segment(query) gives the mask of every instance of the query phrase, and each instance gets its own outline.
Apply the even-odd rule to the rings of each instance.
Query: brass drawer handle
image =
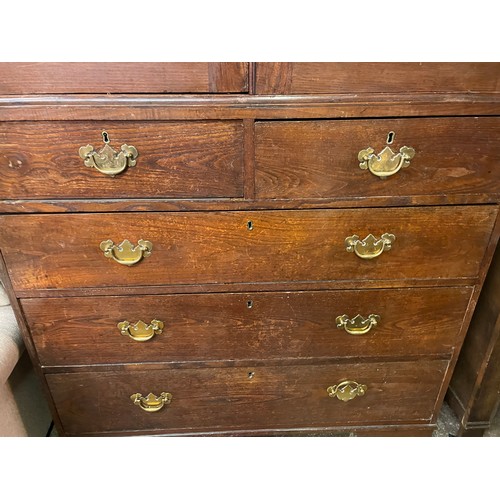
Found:
[[[338,316],[336,319],[337,327],[342,328],[348,333],[352,335],[363,335],[369,332],[372,328],[376,326],[380,320],[380,316],[374,314],[370,314],[366,319],[362,316],[358,314],[353,319],[349,319],[347,315]]]
[[[358,155],[359,167],[364,170],[368,169],[373,175],[381,178],[385,178],[394,175],[402,168],[408,167],[411,159],[415,156],[415,151],[412,147],[402,146],[398,153],[393,152],[389,146],[385,146],[383,150],[378,155],[374,153],[374,149],[369,147],[360,151]],[[392,144],[395,135],[393,131],[388,133],[387,144]]]
[[[362,240],[356,235],[346,237],[345,244],[347,252],[354,252],[359,257],[363,259],[372,259],[380,255],[385,251],[389,251],[392,247],[392,244],[396,238],[394,234],[385,233],[378,239],[371,234]]]
[[[142,394],[138,393],[131,395],[130,398],[134,404],[139,406],[143,410],[147,412],[156,412],[162,409],[166,405],[170,404],[173,395],[167,392],[162,392],[158,397],[151,393],[148,394],[147,397],[143,397]]]
[[[133,146],[125,144],[122,145],[119,152],[116,152],[109,144],[110,141],[107,132],[102,131],[104,146],[100,151],[96,152],[93,146],[89,145],[80,147],[79,152],[80,157],[84,160],[84,164],[88,167],[97,169],[99,172],[112,177],[124,171],[129,166],[135,166],[138,153],[137,149]]]
[[[152,251],[153,244],[146,240],[138,239],[138,244],[135,246],[127,239],[118,245],[115,245],[112,240],[106,240],[101,242],[100,247],[106,257],[110,258],[123,265],[131,266],[141,261],[142,259],[150,256]]]
[[[148,325],[141,320],[134,325],[132,325],[127,321],[118,322],[117,326],[123,336],[128,336],[135,341],[140,342],[144,342],[149,340],[154,337],[154,335],[162,333],[164,325],[165,324],[161,321],[155,319]]]
[[[335,385],[331,386],[327,388],[327,392],[330,397],[336,397],[340,400],[346,402],[353,399],[358,396],[362,396],[366,393],[367,389],[367,385],[360,384],[355,381],[347,380]]]

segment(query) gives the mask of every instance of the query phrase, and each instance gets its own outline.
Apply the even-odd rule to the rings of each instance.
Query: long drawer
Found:
[[[256,197],[264,199],[316,199],[391,196],[434,195],[497,193],[500,182],[500,147],[497,139],[500,134],[500,118],[457,117],[443,118],[283,121],[257,122],[255,126],[256,136]],[[362,151],[366,152],[363,158],[358,157]]]
[[[2,172],[0,187],[0,198],[11,199],[74,198],[176,198],[243,197],[243,127],[241,121],[219,121],[143,122],[139,121],[121,122],[26,122],[0,123],[0,168]],[[136,150],[121,150],[125,145]]]
[[[169,362],[237,360],[276,360],[302,358],[315,358],[388,356],[449,355],[459,333],[472,288],[431,288],[295,292],[192,294],[122,297],[79,297],[48,299],[25,299],[21,302],[42,366],[110,363]]]
[[[430,421],[448,361],[440,360],[428,361],[423,360],[412,362],[317,365],[272,367],[246,367],[179,369],[175,370],[138,367],[129,371],[114,371],[50,374],[46,375],[65,433],[75,434],[140,430],[155,430],[159,432],[237,430],[321,427],[393,423],[421,423]]]
[[[497,213],[496,206],[447,207],[337,210],[304,210],[253,212],[224,212],[25,215],[0,217],[0,246],[15,290],[56,289],[66,288],[174,284],[312,281],[336,280],[351,281],[369,279],[383,280],[388,279],[476,277]],[[129,265],[143,256],[137,264]]]

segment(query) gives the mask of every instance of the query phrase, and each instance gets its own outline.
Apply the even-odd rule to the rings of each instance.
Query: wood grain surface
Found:
[[[113,63],[97,62],[81,63],[39,62],[7,63],[0,63],[0,94],[30,94],[107,93],[169,93],[246,92],[248,88],[248,63],[223,63],[173,62],[151,63],[141,62]]]
[[[482,193],[500,194],[500,151],[497,138],[500,134],[500,118],[469,118],[441,118],[364,120],[278,121],[256,123],[256,197],[263,199],[318,199],[360,197],[469,194]],[[403,146],[413,147],[416,153],[409,166],[388,178],[382,179],[359,167],[358,153],[371,146],[377,155],[384,149],[389,132],[394,132],[393,144],[389,146],[395,154]]]
[[[30,328],[40,361],[45,366],[111,363],[161,362],[268,360],[347,357],[449,355],[459,331],[472,288],[435,288],[298,292],[187,294],[153,296],[38,299],[21,299],[21,305]],[[155,318],[164,322],[163,333],[146,342],[138,342],[120,333],[117,323],[126,320],[133,324],[140,320],[148,324]],[[336,326],[336,318],[345,314],[349,316],[376,314],[380,316],[380,322],[365,335],[351,335]]]
[[[265,62],[256,64],[256,94],[319,94],[332,93],[397,92],[401,93],[435,91],[448,92],[500,92],[500,63],[452,63],[430,62],[421,63],[411,62],[377,63],[307,62],[277,63]]]
[[[440,381],[448,362],[444,360],[421,360],[413,362],[335,364],[319,366],[252,367],[148,370],[143,367],[132,371],[71,373],[45,375],[57,405],[65,434],[76,435],[91,432],[119,431],[145,429],[172,432],[184,430],[190,431],[243,430],[343,425],[395,423],[425,423],[431,420],[433,406],[440,387]],[[132,403],[130,396],[138,392],[142,394],[168,392],[172,393],[172,403],[156,413],[148,413]],[[366,395],[346,402],[328,396],[327,388],[346,380],[354,380],[367,386]]]
[[[240,121],[192,122],[88,122],[30,122],[0,123],[0,168],[2,175],[0,186],[0,197],[6,199],[79,198],[83,199],[108,198],[132,198],[139,197],[154,198],[243,197],[243,125]],[[107,176],[93,168],[85,166],[79,155],[79,147],[91,144],[98,152],[104,145],[101,131],[107,131],[111,147],[118,152],[123,144],[133,145],[138,151],[137,164],[114,177]]]
[[[0,246],[15,290],[56,289],[87,287],[180,284],[310,281],[362,281],[367,279],[456,278],[476,277],[498,212],[495,206],[466,206],[462,207],[428,207],[345,210],[299,210],[295,211],[114,214],[9,215],[0,217]],[[101,242],[111,239],[116,245],[127,239],[136,245],[140,238],[153,243],[152,255],[133,266],[125,266],[105,257],[100,247]],[[385,233],[393,233],[396,237],[393,248],[374,259],[364,260],[345,250],[345,239],[353,234],[364,238],[370,233],[378,238]]]

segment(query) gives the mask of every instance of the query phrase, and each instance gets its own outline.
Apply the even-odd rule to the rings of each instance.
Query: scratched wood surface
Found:
[[[64,430],[67,434],[145,429],[165,430],[170,432],[186,430],[221,430],[290,428],[305,426],[331,426],[337,424],[425,423],[431,420],[433,407],[448,360],[420,360],[415,362],[331,364],[327,365],[242,367],[185,369],[143,369],[129,371],[46,374],[46,378],[55,400]],[[130,396],[138,392],[142,394],[168,392],[172,394],[172,402],[156,413],[148,413],[132,403]],[[327,388],[348,379],[367,385],[366,395],[346,402],[328,396]]]
[[[0,123],[0,169],[2,176],[0,187],[0,198],[9,199],[79,198],[87,200],[99,198],[170,198],[243,197],[243,125],[240,121],[146,122],[86,122],[30,122]],[[95,151],[100,151],[104,145],[102,131],[106,131],[112,148],[118,153],[123,144],[134,146],[138,152],[137,163],[114,177],[100,173],[97,169],[85,166],[78,152],[81,146],[92,145]]]
[[[397,196],[470,194],[479,193],[500,194],[500,150],[497,139],[500,134],[500,118],[475,117],[459,118],[437,118],[408,119],[291,121],[256,122],[256,197],[263,199],[315,199]],[[403,146],[411,147],[416,151],[408,166],[384,180],[359,167],[358,153],[370,146],[377,155],[387,146],[389,132],[393,132],[393,143],[388,146],[396,155]]]
[[[123,297],[81,297],[21,300],[21,305],[30,328],[40,361],[44,366],[59,365],[74,365],[131,362],[193,362],[200,361],[221,362],[253,359],[277,362],[281,359],[391,356],[448,355],[455,342],[471,292],[472,287],[452,288],[432,288],[293,292],[193,294]],[[133,325],[140,320],[149,324],[154,318],[164,322],[163,333],[146,342],[138,342],[120,333],[117,324],[125,319]],[[377,324],[365,335],[351,335],[336,325],[336,318],[345,314],[352,318],[359,314],[367,318],[370,313],[381,317]]]
[[[362,283],[365,279],[457,278],[476,277],[496,218],[497,207],[487,206],[427,207],[343,210],[305,210],[250,212],[218,212],[30,215],[0,216],[0,245],[15,291],[91,287],[179,284],[321,281],[350,281]],[[124,266],[104,256],[99,244],[110,239],[117,245],[127,239],[136,245],[139,239],[148,240],[154,245],[151,256],[132,266]],[[362,240],[370,233],[379,238],[385,233],[393,233],[396,238],[392,249],[374,259],[366,260],[346,251],[345,238],[358,234]]]

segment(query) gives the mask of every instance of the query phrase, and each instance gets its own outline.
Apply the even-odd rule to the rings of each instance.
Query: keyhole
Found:
[[[103,139],[104,143],[108,144],[110,142],[109,139],[108,133],[105,131],[103,131],[102,134]]]
[[[393,143],[395,135],[396,134],[392,131],[391,130],[388,134],[387,139],[387,143],[388,145]]]
[[[248,221],[247,224],[247,228],[249,231],[253,230],[253,223],[252,221]]]
[[[253,302],[252,300],[248,300],[247,303],[247,308],[251,309],[253,306]]]
[[[248,375],[248,379],[252,379],[254,377],[255,373],[256,372],[251,371],[253,372],[249,372]]]

